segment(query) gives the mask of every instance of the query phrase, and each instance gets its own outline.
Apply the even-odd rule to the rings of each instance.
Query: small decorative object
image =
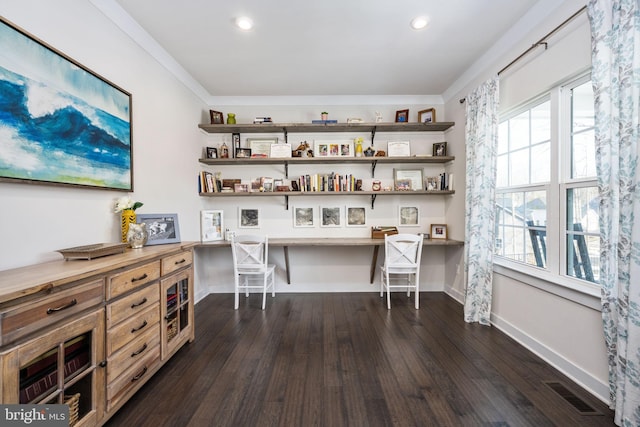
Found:
[[[94,244],[56,250],[62,254],[65,260],[78,259],[90,260],[96,258],[114,254],[123,253],[125,252],[127,245],[126,243],[97,243],[99,244]]]
[[[360,118],[347,118],[347,124],[358,124],[363,123],[363,120]]]
[[[314,157],[314,153],[313,151],[310,147],[307,141],[302,141],[296,149],[292,151],[292,156],[295,157]]]
[[[386,157],[386,151],[382,150],[378,150],[377,152],[376,150],[375,157]]]
[[[325,121],[328,120],[328,112],[322,112],[321,115],[321,120]]]
[[[228,113],[227,118],[227,124],[236,124],[236,120],[235,113]]]
[[[220,147],[220,158],[229,158],[229,152],[228,147],[224,141]]]
[[[362,145],[363,139],[362,137],[358,137],[354,139],[355,143],[355,156],[358,157],[362,157],[363,155],[363,150]]]
[[[375,149],[371,146],[364,150],[364,156],[367,157],[373,157],[375,153]]]
[[[224,122],[223,113],[218,111],[210,110],[210,118],[211,124],[223,124]]]
[[[129,196],[125,196],[118,199],[115,204],[114,213],[121,213],[121,242],[126,244],[127,240],[127,236],[129,225],[136,222],[136,215],[135,210],[144,204],[140,202],[133,202]]]
[[[381,189],[381,182],[378,180],[374,180],[372,184],[372,191],[380,191]]]
[[[148,234],[145,223],[131,223],[129,227],[127,235],[127,241],[130,245],[132,249],[138,249],[143,247],[147,242],[148,238]]]
[[[409,114],[409,109],[403,109],[405,110],[400,110],[396,111],[395,122],[400,122],[404,123],[408,122]]]
[[[428,109],[422,110],[418,112],[418,121],[421,123],[435,123],[436,121],[436,113],[434,108],[430,108]]]
[[[445,224],[431,224],[430,231],[431,229],[431,239],[447,239],[447,225]]]
[[[375,112],[375,122],[378,123],[382,122],[383,120],[382,113],[378,112]]]

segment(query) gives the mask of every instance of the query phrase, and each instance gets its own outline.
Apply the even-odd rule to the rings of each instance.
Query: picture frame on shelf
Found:
[[[252,156],[252,149],[250,148],[236,148],[235,151],[235,157],[241,159],[247,158],[251,158]]]
[[[237,148],[241,148],[241,140],[240,133],[232,133],[232,152],[235,153]]]
[[[438,185],[438,177],[427,177],[426,180],[426,191],[437,191],[439,190]]]
[[[292,148],[291,144],[279,143],[271,144],[270,149],[269,157],[274,158],[292,158]]]
[[[429,109],[422,110],[418,112],[418,122],[423,123],[435,123],[436,121],[436,112],[435,108],[427,108]]]
[[[347,206],[345,216],[345,223],[346,227],[366,227],[366,208],[362,206]]]
[[[342,207],[332,206],[326,207],[320,207],[320,227],[342,227]]]
[[[169,214],[164,213],[160,214],[136,214],[136,223],[145,223],[148,234],[148,240],[146,245],[156,245],[174,243],[180,243],[180,233],[177,213],[171,213]]]
[[[314,141],[314,149],[315,157],[355,157],[354,146],[354,142],[349,140],[344,140],[342,141]]]
[[[432,155],[435,157],[447,156],[447,143],[445,142],[440,142],[438,143],[434,143],[433,146],[433,150]]]
[[[400,123],[407,123],[409,120],[409,109],[402,109],[404,110],[400,110],[396,111],[395,118],[395,122]]]
[[[278,143],[278,138],[273,137],[271,138],[247,138],[247,146],[251,149],[251,153],[250,157],[269,157],[271,153],[271,146]]]
[[[399,206],[398,211],[398,222],[400,226],[408,226],[415,227],[420,226],[420,210],[418,206]]]
[[[218,157],[217,148],[215,147],[206,147],[206,158],[209,159],[217,159]]]
[[[239,228],[260,228],[260,208],[238,208],[238,215],[239,213],[238,224]]]
[[[411,154],[410,141],[388,141],[387,146],[387,157],[409,157]]]
[[[400,169],[394,168],[393,172],[394,174],[394,189],[397,191],[420,191],[424,189],[423,170],[421,169]]]
[[[210,123],[213,124],[224,124],[224,116],[222,112],[217,111],[213,110],[209,110],[210,116]]]
[[[201,210],[201,241],[203,242],[225,240],[224,231],[224,212],[221,210]]]
[[[431,224],[430,229],[430,238],[433,239],[442,239],[444,240],[448,238],[447,235],[447,225],[445,224]]]
[[[133,190],[132,101],[131,94],[88,68],[4,19],[0,19],[0,69],[6,72],[7,89],[15,92],[0,103],[0,126],[3,130],[3,142],[0,146],[0,181],[35,184],[127,191]]]
[[[310,227],[315,227],[315,211],[314,207],[302,206],[293,206],[293,225],[295,228]]]
[[[234,182],[233,187],[233,191],[237,193],[242,193],[249,192],[249,184],[238,182]]]

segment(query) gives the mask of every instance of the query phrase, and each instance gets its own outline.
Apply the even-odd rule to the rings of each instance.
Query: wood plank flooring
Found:
[[[401,293],[393,294],[390,312],[378,293],[328,293],[324,294],[277,294],[275,299],[268,296],[266,311],[260,310],[261,296],[252,294],[248,300],[241,296],[240,310],[233,310],[233,294],[211,294],[196,305],[196,340],[184,347],[108,422],[107,426],[332,426],[613,426],[613,413],[605,405],[495,328],[464,323],[461,305],[443,293],[421,293],[420,311]],[[561,383],[595,411],[597,415],[585,415],[544,382]]]

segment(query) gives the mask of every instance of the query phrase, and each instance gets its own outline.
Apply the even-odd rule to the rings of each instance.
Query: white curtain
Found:
[[[638,0],[592,0],[587,4],[592,36],[592,80],[595,96],[595,134],[597,170],[600,199],[601,266],[600,277],[602,288],[602,314],[608,355],[611,408],[615,410],[615,424],[622,426],[640,426],[640,229],[635,217],[640,218],[638,159],[640,84],[640,6]]]
[[[466,97],[466,197],[465,226],[465,275],[466,279],[464,309],[464,318],[466,322],[477,322],[484,325],[490,325],[495,231],[495,199],[498,128],[499,80],[497,74]]]

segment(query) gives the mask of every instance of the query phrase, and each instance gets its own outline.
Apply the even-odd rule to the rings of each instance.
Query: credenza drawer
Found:
[[[0,313],[0,321],[1,327],[0,344],[4,345],[12,342],[33,332],[74,315],[85,309],[102,304],[104,289],[104,280],[100,278],[56,293],[43,296],[8,308]]]
[[[154,284],[133,293],[115,302],[108,304],[106,308],[106,317],[108,329],[114,326],[120,322],[130,317],[134,316],[148,307],[159,301],[159,291],[158,284]]]
[[[160,346],[160,326],[159,323],[150,328],[141,335],[137,337],[112,355],[107,362],[107,384],[109,384],[117,378],[121,373],[139,360],[143,358],[156,347]]]
[[[152,374],[157,368],[160,362],[160,347],[157,346],[153,348],[139,360],[127,369],[114,381],[107,385],[107,410],[110,410],[120,402],[120,400],[128,396],[129,392],[137,386],[143,384]]]
[[[172,272],[187,266],[191,265],[193,261],[193,253],[189,250],[173,255],[162,258],[162,275],[164,276]]]
[[[131,318],[122,322],[117,326],[108,330],[107,333],[106,346],[107,358],[115,352],[137,337],[145,333],[147,329],[154,327],[159,321],[159,304],[155,303],[146,310]]]
[[[108,278],[107,291],[107,300],[123,294],[129,291],[142,286],[155,280],[160,277],[160,261],[155,261],[135,268],[129,269],[121,273],[113,275]]]

